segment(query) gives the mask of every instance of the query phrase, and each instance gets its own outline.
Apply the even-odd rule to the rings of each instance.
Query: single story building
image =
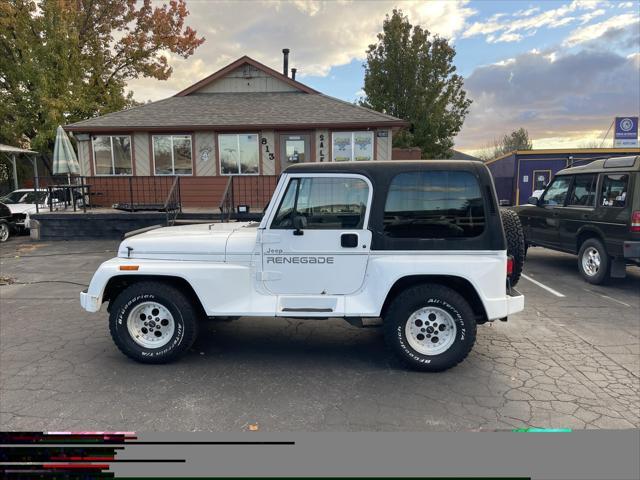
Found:
[[[598,148],[594,149],[551,149],[529,150],[517,150],[485,162],[492,173],[500,203],[504,205],[515,205],[526,204],[533,192],[544,188],[558,171],[568,167],[581,165],[600,158],[640,154],[640,148]]]
[[[283,73],[245,56],[169,98],[67,125],[64,129],[73,133],[78,145],[78,155],[82,174],[92,186],[93,203],[103,195],[105,205],[114,201],[116,191],[158,189],[160,184],[167,190],[168,182],[160,183],[153,177],[179,177],[181,200],[184,206],[217,207],[228,190],[231,177],[242,179],[233,188],[254,192],[268,183],[263,197],[270,196],[278,174],[289,165],[304,162],[387,160],[392,159],[392,139],[394,133],[408,123],[395,117],[327,96],[295,80],[295,69],[289,77],[287,51],[282,51],[285,55]],[[263,198],[253,204],[265,203]],[[267,183],[263,177],[270,177]]]

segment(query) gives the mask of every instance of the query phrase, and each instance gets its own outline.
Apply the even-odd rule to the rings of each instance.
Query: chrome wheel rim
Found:
[[[595,276],[598,272],[600,268],[601,262],[601,258],[599,253],[597,249],[593,247],[588,247],[584,252],[582,258],[582,265],[583,269],[588,276]]]
[[[431,356],[440,354],[448,350],[455,341],[457,330],[456,324],[452,316],[446,311],[437,307],[425,307],[418,310],[411,315],[405,325],[405,335],[409,344],[413,350],[423,355]]]
[[[169,342],[173,335],[175,330],[175,322],[173,316],[167,308],[156,302],[143,302],[134,307],[130,313],[127,320],[127,325],[128,331],[132,339],[140,346],[150,349],[156,349],[164,346]]]
[[[4,242],[5,241],[9,238],[9,229],[7,224],[2,223],[1,225],[0,223],[0,241]]]

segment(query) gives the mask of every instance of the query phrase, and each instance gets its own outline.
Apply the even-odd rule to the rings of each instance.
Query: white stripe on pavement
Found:
[[[615,298],[587,289],[583,289],[586,291],[590,293],[595,294],[601,297],[618,303],[623,305],[627,307],[631,307],[631,305]]]
[[[540,287],[558,297],[565,297],[565,295],[551,288],[532,278],[524,274],[521,274],[522,278],[524,278]]]

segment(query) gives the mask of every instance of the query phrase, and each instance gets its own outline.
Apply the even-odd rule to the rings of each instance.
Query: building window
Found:
[[[153,156],[156,175],[192,175],[192,147],[191,136],[187,135],[153,135]]]
[[[369,161],[374,159],[374,141],[373,132],[365,131],[358,131],[356,132],[333,132],[332,137],[332,160],[336,162],[345,161]]]
[[[218,138],[220,162],[221,166],[221,174],[225,175],[248,174],[259,174],[259,155],[258,134],[220,134]]]
[[[92,142],[96,175],[132,175],[132,162],[131,141],[129,136],[94,136]]]
[[[395,238],[439,239],[476,237],[484,231],[485,217],[483,199],[477,179],[469,172],[443,171],[403,173],[396,175],[389,186],[384,213],[384,232],[386,236]]]

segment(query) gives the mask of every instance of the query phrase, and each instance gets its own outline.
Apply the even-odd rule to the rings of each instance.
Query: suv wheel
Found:
[[[140,282],[129,286],[117,296],[110,309],[110,333],[117,347],[127,356],[137,361],[145,363],[164,363],[174,360],[183,354],[191,347],[197,336],[198,318],[198,311],[193,304],[180,290],[160,282]]]
[[[585,280],[592,284],[601,284],[607,282],[610,276],[611,261],[602,242],[598,239],[594,238],[589,238],[581,246],[578,256],[578,265],[580,272]]]
[[[524,265],[526,254],[526,247],[523,227],[517,213],[511,210],[503,209],[500,211],[507,244],[507,254],[513,257],[514,260],[513,271],[510,277],[511,286],[515,286],[518,282],[521,276]]]
[[[433,372],[445,370],[456,365],[466,358],[475,341],[476,331],[475,317],[470,306],[460,294],[445,286],[433,284],[423,284],[406,289],[393,300],[384,319],[385,338],[390,347],[403,362],[414,369]]]

